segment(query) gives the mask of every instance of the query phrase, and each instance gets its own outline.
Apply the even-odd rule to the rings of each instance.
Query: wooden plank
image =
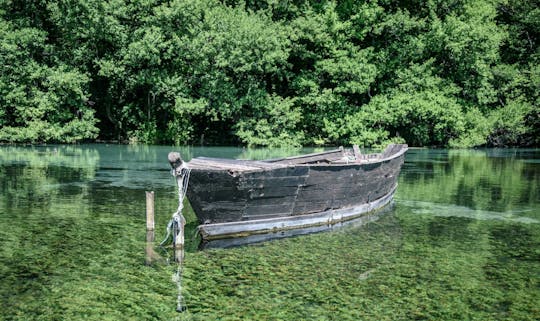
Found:
[[[307,177],[303,176],[298,177],[296,176],[291,176],[289,177],[274,177],[255,179],[244,178],[239,180],[238,188],[243,190],[256,189],[261,189],[267,187],[292,187],[302,185],[305,183]]]
[[[204,223],[222,223],[234,221],[238,221],[242,220],[242,216],[244,212],[245,206],[242,202],[239,201],[235,202],[224,202],[206,203],[202,202],[201,215],[197,215],[199,222]]]
[[[294,204],[296,197],[296,195],[290,195],[281,197],[276,197],[260,198],[250,199],[246,202],[248,207],[252,207],[270,205],[276,205],[287,204],[291,208],[293,203]]]
[[[229,159],[215,158],[203,157],[199,157],[194,159],[198,162],[206,162],[211,163],[222,166],[226,169],[228,165],[237,166],[244,166],[256,168],[261,169],[273,169],[283,167],[287,165],[265,162],[266,161],[246,160]]]
[[[357,161],[361,160],[361,158],[362,156],[358,145],[353,145],[353,151],[356,162]]]
[[[195,169],[190,172],[190,185],[192,186],[191,182],[197,181],[199,183],[203,183],[216,184],[226,186],[236,186],[236,177],[232,175],[225,171],[210,171]]]
[[[361,192],[368,190],[368,186],[361,190],[359,188],[352,186],[354,187],[344,187],[337,189],[323,189],[319,188],[313,189],[308,188],[300,190],[297,197],[297,201],[307,201],[305,202],[321,200],[321,198],[329,199],[333,199],[338,198],[347,197],[351,195],[355,195]]]
[[[204,201],[200,203],[203,205],[203,210],[208,211],[216,210],[223,211],[231,211],[229,210],[238,211],[243,210],[245,207],[245,200],[238,200],[234,201],[220,201],[206,202]]]
[[[221,161],[213,159],[206,159],[196,158],[191,160],[188,164],[189,167],[193,169],[208,169],[225,170],[223,171],[230,170],[236,170],[241,171],[256,170],[261,169],[260,167],[251,165],[246,163],[224,163]]]
[[[317,201],[313,200],[305,201],[297,200],[292,214],[294,215],[298,215],[317,212],[321,212],[331,208],[331,200],[322,200]]]
[[[292,210],[292,203],[288,203],[274,204],[269,204],[263,205],[259,204],[255,205],[247,203],[248,204],[244,212],[243,217],[277,214],[286,215],[290,215]]]
[[[234,190],[230,190],[226,191],[219,192],[209,191],[202,191],[197,193],[199,198],[205,202],[209,203],[214,202],[235,201],[244,200],[248,199],[247,195]]]
[[[401,156],[405,153],[408,148],[406,144],[390,144],[381,154],[381,159],[392,158],[397,158]]]
[[[304,176],[309,174],[310,167],[306,165],[298,165],[296,166],[289,166],[278,168],[272,170],[256,171],[257,172],[242,173],[241,176],[246,179],[262,179],[278,177]]]
[[[344,147],[340,147],[339,149],[317,153],[307,154],[303,155],[284,158],[275,159],[267,160],[267,162],[275,163],[294,164],[304,164],[316,162],[327,162],[340,159],[344,157],[343,148]]]
[[[248,190],[249,199],[266,198],[282,197],[289,196],[295,196],[298,190],[298,186],[269,186],[271,187],[256,188]]]
[[[219,185],[217,184],[203,183],[205,184],[197,184],[191,189],[195,192],[205,193],[209,192],[220,193],[218,192],[231,193],[238,193],[238,190],[236,186]]]
[[[324,167],[311,168],[309,177],[305,180],[305,185],[325,185],[338,183],[344,181],[350,181],[352,176],[365,175],[364,171],[359,167],[351,167],[347,168],[339,167],[334,168],[330,166]]]

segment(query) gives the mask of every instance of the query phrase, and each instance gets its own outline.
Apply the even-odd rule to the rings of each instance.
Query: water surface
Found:
[[[362,226],[350,226],[332,231],[235,248],[197,251],[197,240],[190,237],[185,260],[182,291],[188,310],[182,314],[176,313],[177,286],[170,280],[177,266],[166,263],[170,253],[156,249],[160,255],[152,265],[145,265],[144,190],[154,190],[156,194],[157,238],[165,236],[163,229],[176,207],[174,184],[165,158],[171,147],[150,146],[83,145],[79,146],[0,147],[0,320],[353,320],[537,320],[540,315],[540,150],[410,150],[407,154],[393,208],[377,220]],[[177,148],[187,160],[196,155],[260,159],[314,151],[225,148]],[[192,212],[187,212],[189,235],[197,224]]]

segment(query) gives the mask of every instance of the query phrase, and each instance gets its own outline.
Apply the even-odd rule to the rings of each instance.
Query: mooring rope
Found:
[[[179,204],[176,212],[172,214],[172,218],[167,225],[167,234],[164,240],[160,243],[161,247],[167,244],[172,234],[172,240],[174,244],[177,236],[173,234],[176,225],[176,227],[185,225],[185,220],[182,214],[183,206],[183,202],[187,192],[191,170],[184,161],[178,171],[177,169],[172,169],[172,174],[175,178],[177,183],[178,189],[178,200]]]

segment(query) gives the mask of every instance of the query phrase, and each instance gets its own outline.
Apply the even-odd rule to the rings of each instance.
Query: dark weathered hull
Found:
[[[229,237],[250,234],[265,233],[271,231],[292,229],[310,226],[318,226],[352,219],[385,206],[390,202],[397,186],[397,179],[404,160],[404,151],[373,162],[342,164],[287,164],[277,168],[268,168],[257,170],[241,170],[202,168],[192,168],[187,196],[201,224],[199,228],[203,237],[207,239]]]

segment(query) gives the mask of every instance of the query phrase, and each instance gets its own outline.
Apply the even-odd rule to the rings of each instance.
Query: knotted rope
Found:
[[[185,162],[182,162],[181,167],[173,168],[171,172],[175,178],[177,183],[178,189],[178,207],[176,212],[172,214],[172,218],[167,225],[167,234],[164,240],[160,243],[161,247],[167,244],[172,234],[172,241],[173,245],[177,245],[177,238],[179,233],[181,229],[185,224],[185,219],[182,214],[183,206],[183,202],[186,195],[188,186],[191,169],[187,165]]]

